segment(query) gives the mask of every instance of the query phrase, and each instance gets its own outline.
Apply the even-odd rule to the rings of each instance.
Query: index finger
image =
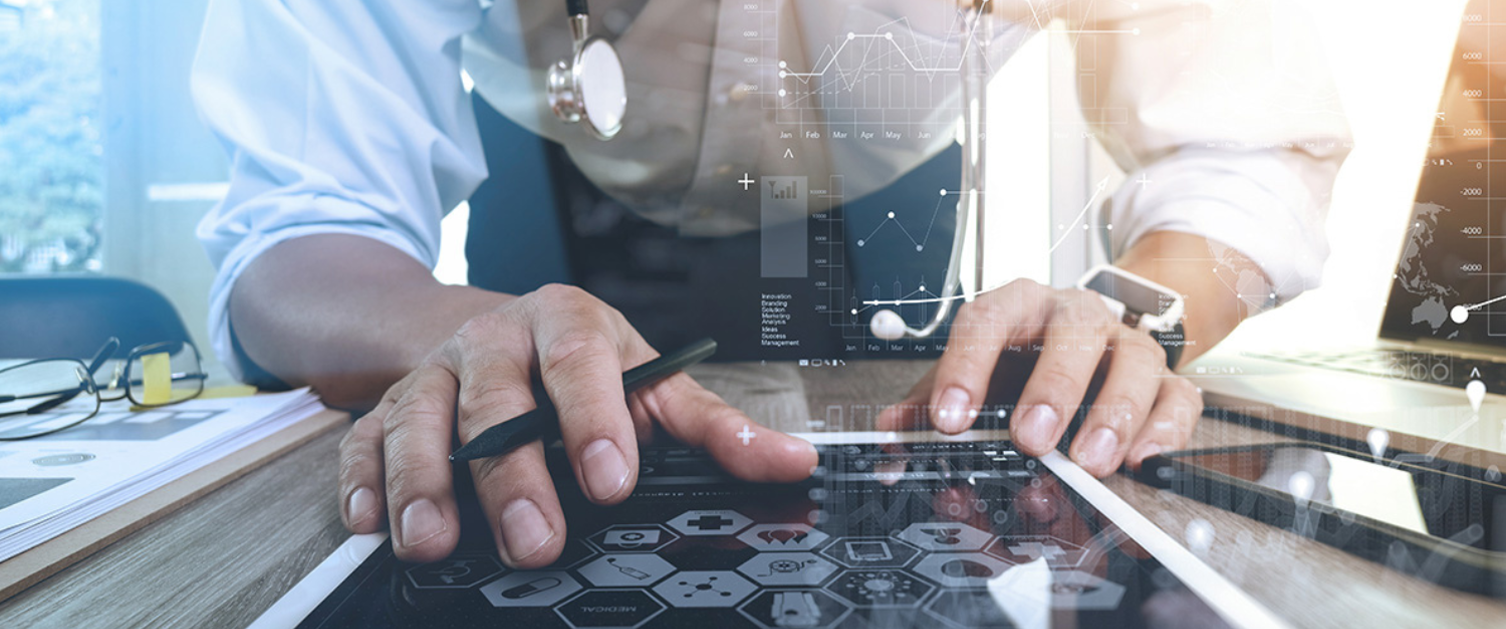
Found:
[[[1005,346],[1033,339],[1045,323],[1052,303],[1052,289],[1029,281],[1016,281],[1000,289],[987,293],[960,309],[952,326],[946,349],[937,363],[929,400],[933,424],[940,431],[953,434],[966,430],[974,421],[978,408],[986,401],[990,383],[998,366]]]
[[[647,409],[671,435],[688,445],[704,449],[731,474],[745,480],[760,482],[794,482],[807,478],[817,464],[818,458],[814,447],[810,442],[761,426],[682,372],[642,390],[637,395]]]
[[[1084,398],[1106,350],[1107,339],[1124,326],[1110,315],[1099,297],[1091,293],[1067,291],[1047,327],[1044,348],[1019,399],[1018,408],[1024,410],[1011,421],[1011,436],[1022,451],[1038,457],[1055,448]]]

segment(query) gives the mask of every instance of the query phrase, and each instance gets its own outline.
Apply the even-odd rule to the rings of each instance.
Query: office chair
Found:
[[[116,336],[124,348],[166,341],[190,341],[190,336],[177,311],[164,295],[150,287],[134,281],[118,278],[86,276],[64,277],[0,277],[0,359],[56,357],[90,358],[108,337]]]

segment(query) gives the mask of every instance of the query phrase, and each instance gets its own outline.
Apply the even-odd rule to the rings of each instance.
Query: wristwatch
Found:
[[[1185,335],[1182,323],[1184,312],[1184,299],[1176,291],[1145,278],[1111,265],[1100,265],[1092,268],[1078,281],[1077,288],[1096,292],[1113,313],[1129,327],[1148,332],[1165,350],[1168,368],[1175,369],[1185,344]]]

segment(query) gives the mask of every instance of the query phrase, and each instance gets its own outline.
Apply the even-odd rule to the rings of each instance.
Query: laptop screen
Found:
[[[1485,346],[1506,347],[1506,101],[1506,22],[1506,0],[1472,0],[1464,12],[1443,95],[1438,107],[1426,159],[1382,324],[1381,337],[1409,341],[1431,339]]]

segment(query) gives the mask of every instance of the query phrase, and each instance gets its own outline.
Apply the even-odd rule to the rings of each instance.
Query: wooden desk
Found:
[[[249,623],[346,539],[335,500],[336,455],[340,433],[329,433],[220,489],[0,605],[0,627],[70,626],[237,627]],[[1402,627],[1506,626],[1506,604],[1455,592],[1410,579],[1312,541],[1205,505],[1151,489],[1123,476],[1109,479],[1107,485],[1179,540],[1192,520],[1205,519],[1216,530],[1207,561],[1254,597],[1299,626]],[[784,430],[867,429],[880,406],[897,401],[930,364],[922,361],[873,361],[832,368],[797,368],[791,365],[709,365],[692,370],[702,381],[763,423]],[[1194,436],[1194,446],[1269,441],[1268,437],[1239,426],[1205,419]]]

